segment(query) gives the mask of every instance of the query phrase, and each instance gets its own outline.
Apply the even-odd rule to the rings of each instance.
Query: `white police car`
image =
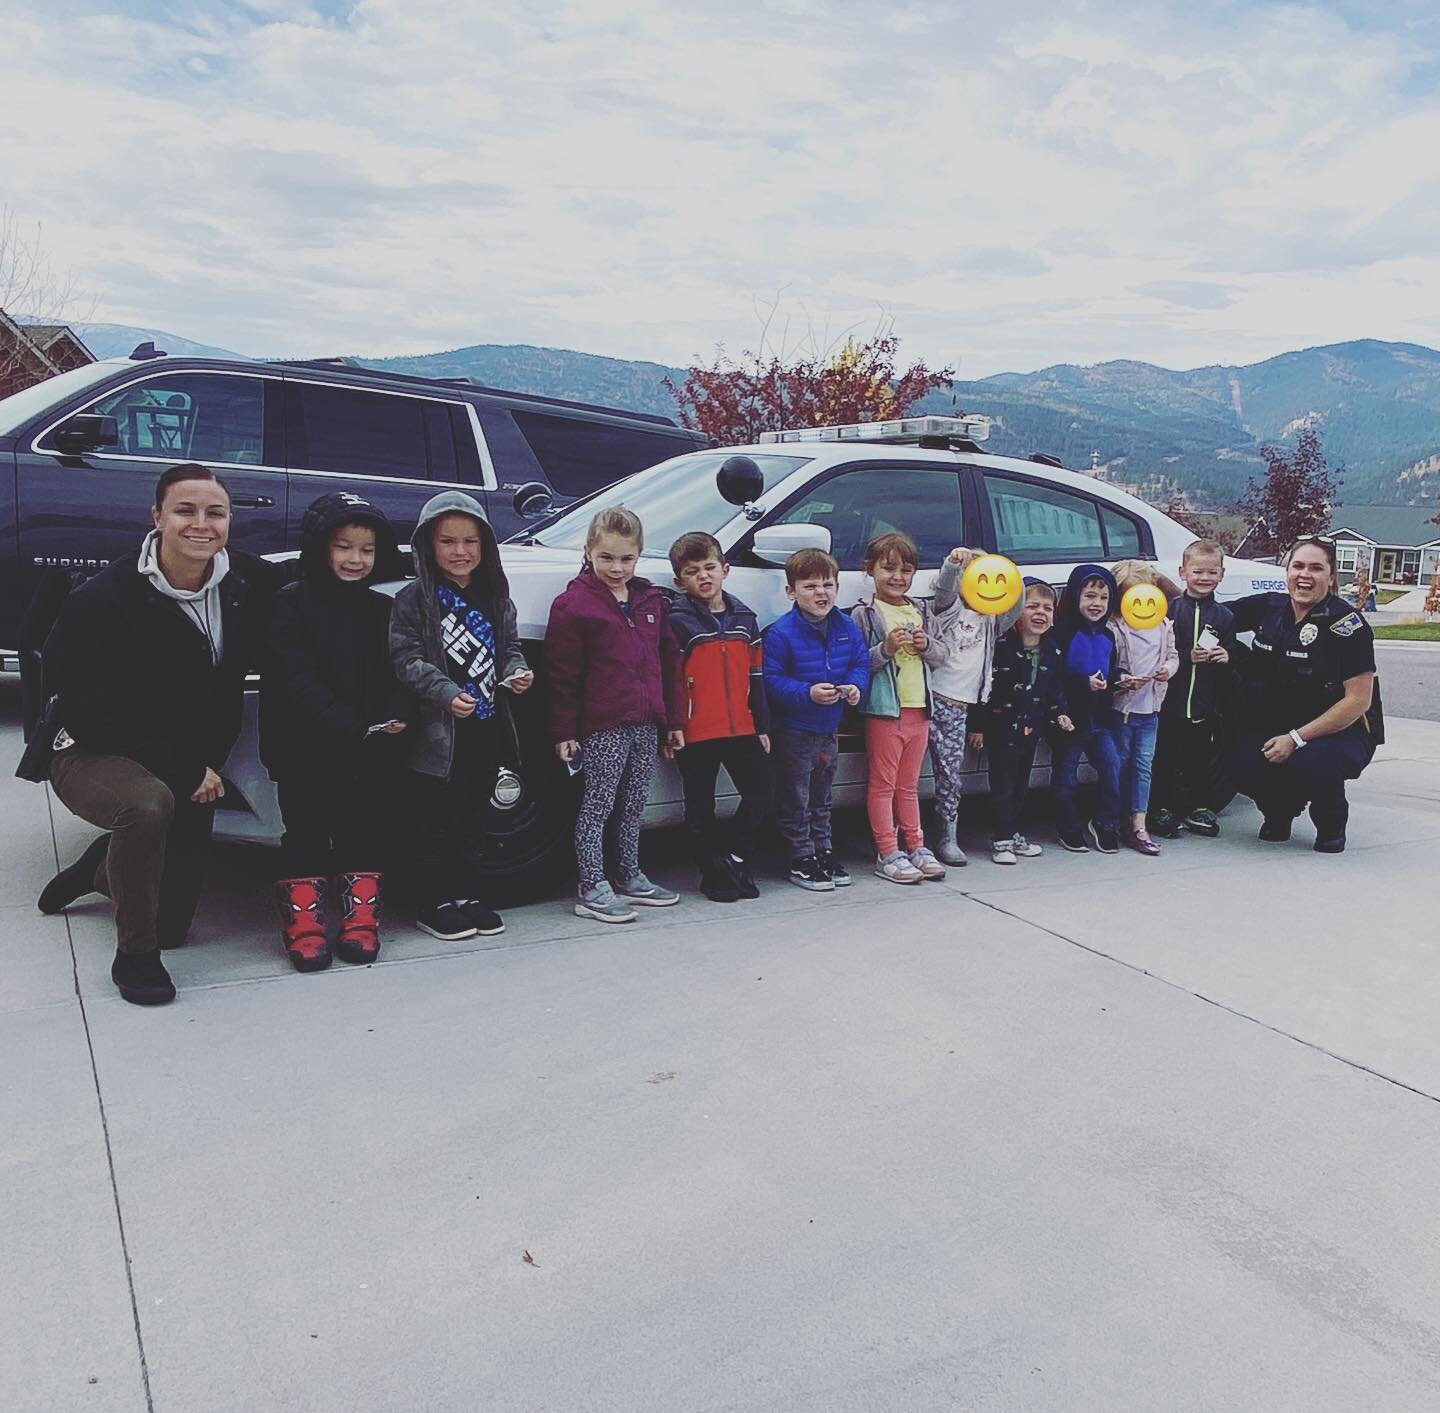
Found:
[[[621,503],[641,517],[646,541],[638,573],[666,586],[673,581],[666,550],[685,531],[704,530],[716,535],[732,567],[726,587],[756,610],[763,625],[788,609],[782,564],[797,548],[820,547],[834,554],[841,567],[840,606],[853,605],[865,588],[861,562],[866,544],[878,534],[900,529],[916,540],[922,560],[915,591],[924,594],[941,559],[955,545],[982,547],[1012,558],[1025,571],[1060,586],[1079,563],[1148,558],[1173,579],[1191,532],[1146,503],[1097,478],[1043,461],[987,455],[979,447],[990,429],[985,418],[917,418],[764,434],[759,444],[688,453],[641,471],[546,519],[503,545],[504,562],[528,655],[540,671],[540,684],[519,703],[525,757],[517,777],[504,776],[489,809],[489,846],[483,865],[497,902],[538,895],[574,860],[570,837],[576,787],[554,757],[543,721],[543,640],[550,604],[580,567],[587,526],[596,510]],[[250,721],[226,773],[251,810],[216,820],[219,833],[230,838],[278,839],[278,815],[255,751]],[[1285,588],[1275,566],[1227,558],[1220,599]],[[863,801],[863,746],[858,736],[844,739],[834,794],[839,805]],[[683,813],[677,772],[665,766],[658,772],[645,824],[678,823]],[[988,788],[978,761],[970,758],[967,792]],[[737,454],[759,470],[721,470]],[[1048,763],[1040,764],[1035,783],[1048,783]]]

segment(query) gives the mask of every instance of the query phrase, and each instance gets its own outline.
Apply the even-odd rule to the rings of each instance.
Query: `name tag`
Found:
[[[1287,650],[1285,655],[1290,658],[1296,658],[1308,661],[1309,654],[1308,651],[1301,651]]]

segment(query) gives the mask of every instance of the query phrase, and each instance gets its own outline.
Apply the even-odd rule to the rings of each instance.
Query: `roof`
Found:
[[[1388,547],[1416,547],[1440,542],[1440,524],[1430,523],[1430,518],[1438,512],[1434,502],[1416,506],[1390,505],[1342,505],[1333,507],[1330,516],[1330,531],[1332,535],[1347,530],[1376,545]]]

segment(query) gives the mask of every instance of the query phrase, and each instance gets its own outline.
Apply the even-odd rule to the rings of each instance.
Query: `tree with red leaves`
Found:
[[[1253,522],[1246,546],[1252,554],[1264,555],[1284,553],[1299,537],[1322,533],[1327,528],[1330,509],[1338,493],[1343,466],[1332,471],[1326,461],[1318,433],[1308,427],[1300,432],[1293,453],[1268,444],[1259,448],[1267,467],[1263,482],[1252,482],[1235,509]]]
[[[667,377],[665,384],[677,403],[682,424],[701,431],[721,446],[754,443],[762,432],[794,427],[825,426],[902,417],[925,394],[951,385],[954,369],[931,370],[919,361],[900,374],[895,367],[899,338],[886,327],[862,344],[850,337],[835,353],[788,358],[768,349],[762,336],[760,352],[745,351],[737,363],[720,348],[709,367],[692,365],[679,388]]]

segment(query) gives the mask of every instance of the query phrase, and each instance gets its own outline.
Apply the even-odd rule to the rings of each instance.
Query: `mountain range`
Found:
[[[1343,466],[1342,495],[1352,503],[1424,503],[1440,493],[1440,352],[1420,345],[1361,340],[1285,353],[1258,363],[1177,371],[1127,359],[1088,366],[1059,364],[1029,373],[1004,373],[954,384],[951,390],[930,395],[915,410],[940,414],[956,409],[989,415],[996,422],[986,449],[1003,454],[1047,453],[1082,469],[1097,460],[1112,480],[1137,486],[1153,500],[1180,489],[1198,508],[1228,507],[1263,468],[1260,446],[1289,443],[1307,425],[1317,429],[1331,467]],[[487,385],[673,416],[677,409],[662,380],[684,381],[684,368],[536,346],[483,344],[433,354],[354,360],[364,366],[427,377],[468,377]],[[231,358],[242,356],[158,330],[88,323],[75,328],[98,357],[124,355],[146,338],[171,352]]]

